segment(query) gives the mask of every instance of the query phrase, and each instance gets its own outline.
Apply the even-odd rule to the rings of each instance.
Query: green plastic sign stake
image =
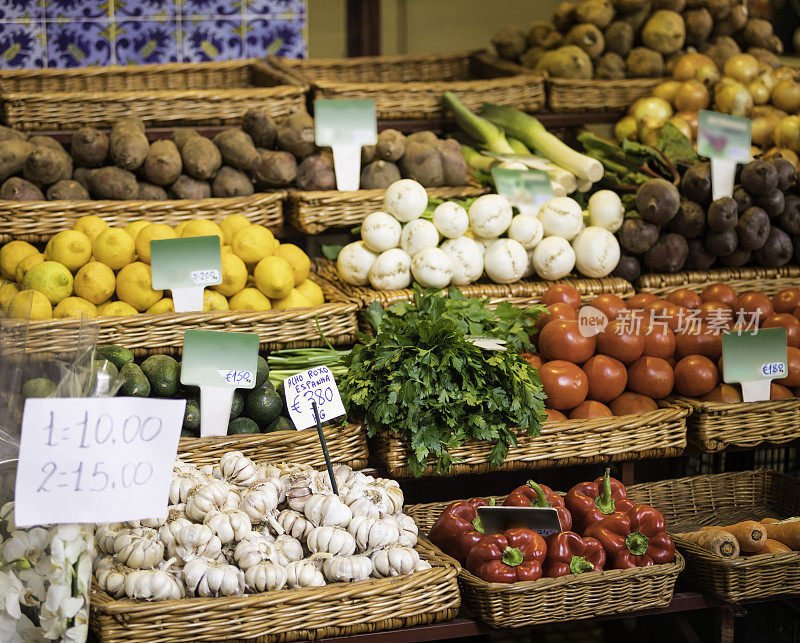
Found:
[[[545,172],[538,170],[523,170],[500,168],[492,168],[492,174],[498,194],[505,196],[512,205],[517,207],[524,214],[530,214],[536,216],[544,203],[553,197],[554,193],[549,176]]]
[[[751,123],[750,119],[704,110],[699,111],[697,147],[698,153],[711,159],[712,195],[714,200],[733,195],[736,167],[737,163],[748,163],[751,159]]]
[[[319,99],[314,104],[315,140],[318,146],[332,148],[337,187],[341,191],[353,191],[359,189],[361,147],[367,145],[375,145],[377,141],[377,124],[375,102],[370,99]]]
[[[153,288],[157,290],[166,289],[171,290],[175,312],[191,312],[203,310],[203,291],[207,285],[218,285],[222,283],[221,259],[221,249],[219,236],[210,236],[157,240],[151,241],[151,263]]]
[[[185,385],[196,385],[200,387],[201,436],[225,436],[227,432],[234,392],[236,388],[251,389],[255,388],[259,340],[259,334],[217,331],[187,330],[184,335],[183,353],[181,368],[181,383]]]
[[[726,383],[740,383],[742,388],[742,400],[746,402],[769,400],[771,380],[785,377],[788,372],[787,345],[787,333],[785,328],[769,328],[756,331],[732,332],[723,334],[723,378]]]

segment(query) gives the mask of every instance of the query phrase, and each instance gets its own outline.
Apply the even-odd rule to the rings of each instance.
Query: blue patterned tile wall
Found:
[[[301,59],[307,51],[304,36],[306,9],[305,0],[0,0],[0,68],[78,67],[91,65],[140,64],[225,60],[258,57],[272,54]]]

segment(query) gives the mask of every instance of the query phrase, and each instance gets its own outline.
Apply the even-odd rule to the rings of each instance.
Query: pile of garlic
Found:
[[[342,464],[333,467],[339,493],[334,495],[328,474],[297,464],[258,465],[240,452],[230,452],[221,457],[218,466],[195,467],[177,459],[169,494],[169,509],[166,519],[99,525],[95,534],[94,572],[99,586],[113,597],[152,600],[180,599],[187,596],[216,597],[355,581],[408,574],[431,568],[415,551],[418,529],[412,518],[402,513],[404,497],[396,481],[369,477]]]

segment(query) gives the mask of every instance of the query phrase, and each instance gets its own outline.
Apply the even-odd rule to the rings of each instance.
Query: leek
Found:
[[[493,124],[515,138],[519,139],[523,144],[539,153],[558,165],[568,170],[581,179],[597,182],[603,177],[604,167],[599,161],[575,151],[555,136],[549,133],[541,123],[533,117],[511,108],[493,104],[484,104],[480,113]]]
[[[505,154],[516,154],[514,150],[506,139],[503,131],[488,120],[477,115],[464,106],[452,92],[444,92],[444,99],[446,106],[452,111],[459,126],[466,134],[474,139],[483,147],[490,151]]]
[[[510,137],[506,137],[510,145],[515,151],[518,154],[525,155],[529,155],[532,153],[530,151],[524,143],[518,139]]]
[[[481,171],[490,172],[496,160],[481,154],[476,150],[468,145],[462,144],[461,146],[461,153],[469,167],[476,171]]]

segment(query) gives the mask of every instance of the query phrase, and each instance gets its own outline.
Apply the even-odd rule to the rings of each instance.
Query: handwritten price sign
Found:
[[[216,285],[221,283],[221,279],[220,272],[213,269],[203,270],[193,271],[191,275],[192,276],[192,280],[195,284],[204,285]]]
[[[345,415],[345,410],[333,375],[328,367],[322,366],[299,373],[284,380],[284,387],[287,405],[292,420],[298,430],[305,429],[316,425],[316,420],[313,412],[312,401],[316,401],[320,420],[324,422]]]
[[[166,514],[169,487],[185,408],[185,400],[149,400],[145,408],[139,398],[33,398],[26,401],[22,425],[22,433],[15,493],[15,515],[17,524],[24,527],[43,524],[72,523],[101,523],[161,517]]]

